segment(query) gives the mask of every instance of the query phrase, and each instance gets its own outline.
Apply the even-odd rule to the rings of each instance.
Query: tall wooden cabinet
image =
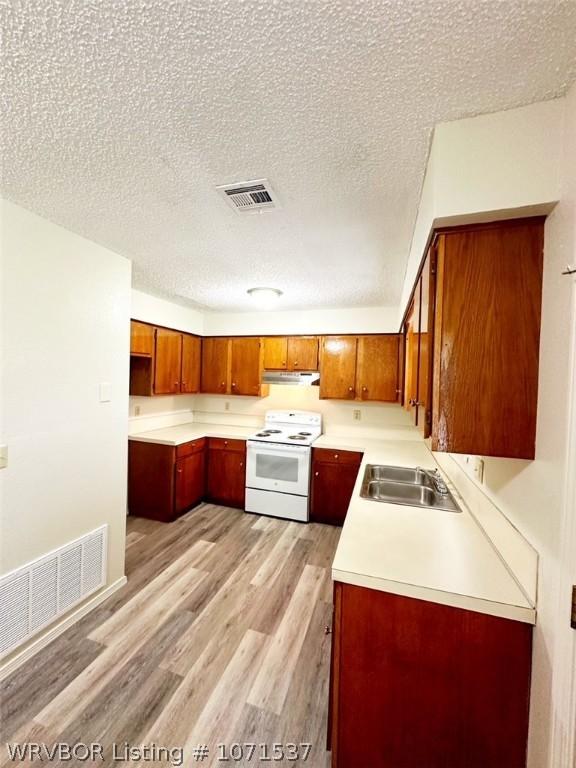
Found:
[[[530,459],[535,457],[535,446],[543,255],[544,218],[537,217],[440,230],[436,233],[422,266],[404,322],[405,342],[404,402],[425,436],[431,436],[433,450],[480,455]]]
[[[326,336],[322,338],[320,350],[320,398],[396,402],[398,397],[398,359],[400,339],[399,334],[379,334],[381,335],[343,336]]]

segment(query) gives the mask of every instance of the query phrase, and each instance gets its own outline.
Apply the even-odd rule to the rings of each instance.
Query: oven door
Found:
[[[307,446],[291,446],[253,441],[247,441],[247,460],[246,487],[255,489],[273,491],[303,496],[308,496],[309,488],[311,447]]]

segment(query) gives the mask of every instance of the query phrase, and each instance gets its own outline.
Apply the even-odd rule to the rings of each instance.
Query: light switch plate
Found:
[[[8,464],[8,445],[0,445],[0,469],[6,468]]]
[[[107,382],[104,382],[99,384],[99,401],[102,403],[111,401],[111,384]]]

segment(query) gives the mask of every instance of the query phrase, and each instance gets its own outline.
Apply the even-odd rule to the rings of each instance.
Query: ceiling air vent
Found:
[[[240,213],[247,213],[268,210],[279,207],[277,198],[271,187],[267,179],[260,179],[258,180],[222,185],[217,186],[217,189],[227,202],[229,206]]]

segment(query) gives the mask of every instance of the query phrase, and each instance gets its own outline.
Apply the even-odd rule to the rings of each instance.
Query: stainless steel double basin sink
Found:
[[[426,470],[416,466],[416,468],[367,464],[360,493],[361,497],[381,502],[405,505],[451,512],[462,512],[437,470]]]

